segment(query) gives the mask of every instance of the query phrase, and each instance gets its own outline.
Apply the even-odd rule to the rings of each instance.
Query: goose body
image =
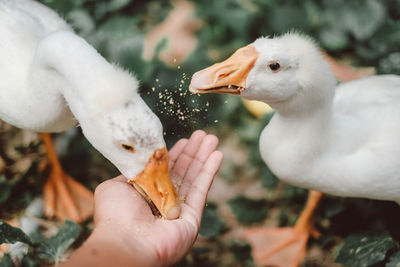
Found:
[[[260,151],[264,160],[275,174],[281,179],[291,184],[328,193],[334,195],[400,201],[400,140],[396,137],[400,135],[400,77],[393,75],[380,75],[344,83],[336,87],[332,105],[326,109],[310,113],[304,117],[285,117],[276,112],[269,124],[262,132],[260,140]]]
[[[271,38],[260,38],[248,46],[238,49],[229,59],[193,74],[190,91],[197,93],[215,92],[237,94],[249,100],[256,100],[264,102],[275,109],[275,113],[260,135],[260,151],[263,159],[275,175],[283,181],[301,187],[311,189],[306,205],[294,226],[271,229],[264,227],[258,227],[247,230],[243,235],[252,246],[252,254],[257,265],[270,266],[299,266],[306,253],[306,244],[314,229],[312,217],[323,194],[319,191],[335,195],[349,197],[359,197],[400,202],[400,104],[400,77],[395,75],[386,75],[374,76],[337,85],[337,81],[319,49],[311,39],[298,33],[289,33],[282,36]]]
[[[72,127],[77,123],[68,106],[59,88],[54,86],[54,79],[37,88],[32,84],[31,73],[38,45],[42,38],[57,31],[64,31],[72,33],[71,27],[53,11],[34,1],[14,0],[0,0],[0,7],[0,55],[0,118],[5,121],[20,128],[28,129],[43,132],[59,132]]]
[[[273,107],[276,111],[270,122],[263,131],[260,138],[260,150],[262,157],[277,177],[291,184],[340,196],[357,197],[386,200],[400,201],[400,77],[395,75],[378,75],[344,83],[338,85],[329,67],[314,42],[307,37],[293,32],[282,36],[273,38],[260,38],[248,46],[240,49],[228,59],[196,73],[193,77],[190,87],[191,91],[198,93],[217,92],[239,94],[246,99],[262,101]]]
[[[136,183],[152,200],[163,215],[168,218],[177,218],[180,209],[176,193],[168,175],[168,168],[159,168],[162,173],[157,177],[148,173],[168,163],[168,156],[166,151],[161,122],[145,103],[138,93],[138,82],[136,78],[119,67],[108,62],[89,44],[82,38],[74,33],[70,26],[53,11],[45,6],[32,0],[0,0],[0,119],[20,128],[43,132],[60,132],[78,124],[82,129],[84,135],[93,146],[115,165],[128,180],[134,180],[140,173],[142,184]],[[160,194],[168,196],[160,199]]]

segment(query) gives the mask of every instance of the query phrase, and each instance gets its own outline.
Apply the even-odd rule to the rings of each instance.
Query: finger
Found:
[[[184,139],[186,138],[182,139],[181,139],[170,149],[169,154],[170,158],[169,165],[169,169],[171,170],[175,164],[179,156],[180,155],[187,144],[188,143],[188,139]]]
[[[214,151],[207,160],[199,175],[194,179],[187,195],[185,204],[191,207],[195,212],[195,214],[199,221],[200,222],[207,196],[209,190],[213,180],[221,164],[223,157],[222,152],[218,151]],[[189,213],[183,212],[182,214],[182,218],[193,215]]]
[[[203,139],[206,135],[205,131],[200,130],[196,130],[191,136],[188,142],[182,152],[177,159],[173,169],[172,169],[171,173],[173,178],[179,182],[182,180],[186,173],[193,159],[201,144]]]
[[[211,154],[213,152],[214,152],[218,144],[218,138],[213,135],[207,135],[203,140],[198,151],[197,152],[184,178],[182,186],[180,190],[179,195],[185,197],[187,194],[192,182],[199,174],[205,163]]]

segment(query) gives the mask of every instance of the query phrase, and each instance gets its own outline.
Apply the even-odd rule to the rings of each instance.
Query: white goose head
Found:
[[[259,100],[267,103],[277,110],[297,110],[304,106],[317,106],[332,99],[336,81],[328,65],[323,59],[318,48],[312,40],[296,33],[289,33],[282,36],[273,38],[260,38],[251,44],[236,51],[231,57],[224,61],[194,74],[189,89],[195,93],[206,93],[213,92],[237,94],[251,100]]]
[[[135,77],[116,66],[108,63],[99,53],[83,39],[68,31],[58,31],[42,39],[38,46],[33,66],[32,84],[38,83],[38,87],[48,84],[56,88],[60,88],[60,92],[53,90],[54,94],[61,93],[66,102],[59,105],[67,105],[79,123],[85,136],[91,144],[116,166],[129,180],[134,182],[135,187],[145,194],[147,199],[151,200],[163,216],[172,219],[177,218],[180,212],[180,202],[169,176],[168,165],[168,155],[163,137],[162,126],[158,118],[145,103],[138,93],[139,84]]]
[[[113,80],[118,88],[110,94],[110,90],[104,90],[104,94],[99,87],[97,93],[90,96],[92,101],[95,105],[87,105],[85,115],[81,115],[79,120],[84,134],[94,147],[98,150],[118,168],[123,175],[127,177],[140,192],[145,195],[147,200],[151,200],[162,215],[170,220],[178,217],[180,213],[179,201],[174,186],[169,178],[168,163],[169,159],[163,135],[163,128],[159,119],[146,104],[137,92],[138,82],[134,77],[120,69],[115,68],[115,73],[108,73],[116,76],[109,80]]]
[[[151,156],[159,149],[165,148],[162,125],[159,119],[150,109],[142,99],[139,94],[135,92],[136,88],[132,87],[132,92],[128,95],[117,95],[111,100],[105,96],[96,95],[98,98],[96,107],[87,112],[87,117],[79,119],[84,134],[94,147],[98,150],[118,168],[124,176],[130,179],[134,179],[137,175],[143,171]],[[105,101],[101,104],[103,96]]]

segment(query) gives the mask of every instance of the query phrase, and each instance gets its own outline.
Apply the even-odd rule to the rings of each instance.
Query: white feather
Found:
[[[96,148],[119,168],[126,177],[132,178],[142,171],[149,158],[156,149],[165,146],[160,120],[150,110],[138,94],[138,82],[132,75],[107,61],[87,42],[72,31],[71,27],[54,12],[40,3],[30,0],[0,0],[0,118],[18,127],[43,132],[58,132],[66,130],[79,122],[84,134],[92,144]],[[130,144],[135,147],[136,153],[126,152],[121,147],[122,143]],[[153,140],[150,142],[143,142],[143,140]]]
[[[260,141],[260,150],[263,158],[270,168],[280,179],[295,185],[336,195],[398,201],[400,198],[400,77],[393,75],[374,76],[342,84],[336,87],[336,82],[327,64],[322,58],[316,44],[308,38],[295,33],[290,33],[281,37],[259,39],[254,44],[260,55],[247,79],[247,89],[241,94],[245,97],[264,101],[276,109],[276,113],[262,133]],[[275,73],[268,71],[267,64],[271,60],[280,60],[282,69]]]

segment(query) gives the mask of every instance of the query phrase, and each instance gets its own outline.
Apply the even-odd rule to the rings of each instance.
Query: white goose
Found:
[[[264,101],[277,111],[260,136],[260,151],[264,160],[275,174],[282,180],[294,185],[320,191],[339,196],[358,197],[385,200],[400,201],[400,77],[395,75],[374,76],[338,85],[327,63],[314,42],[306,37],[293,32],[279,37],[258,39],[253,43],[237,51],[227,60],[195,73],[191,81],[190,90],[196,93],[215,92],[237,94],[247,99]],[[254,229],[245,234],[254,247],[252,251],[258,265],[298,266],[305,252],[305,245],[312,228],[310,220],[317,203],[323,194],[312,190],[307,205],[293,229],[270,230]]]
[[[114,65],[109,64],[92,46],[74,33],[70,26],[53,11],[40,3],[30,0],[0,0],[0,118],[9,123],[21,128],[42,132],[60,132],[74,126],[78,123],[89,142],[116,166],[129,180],[138,176],[137,184],[151,199],[163,215],[168,218],[177,218],[180,210],[173,185],[169,179],[167,166],[168,160],[160,121],[144,102],[137,92],[138,82],[133,76]],[[91,201],[92,194],[63,173],[52,146],[49,135],[43,134],[44,139],[50,161],[53,165],[50,177],[45,186],[45,211],[62,219],[66,216],[79,222],[91,214],[80,210],[80,200],[73,197],[77,195]],[[158,177],[147,174],[159,170]],[[59,194],[61,201],[55,200]]]

